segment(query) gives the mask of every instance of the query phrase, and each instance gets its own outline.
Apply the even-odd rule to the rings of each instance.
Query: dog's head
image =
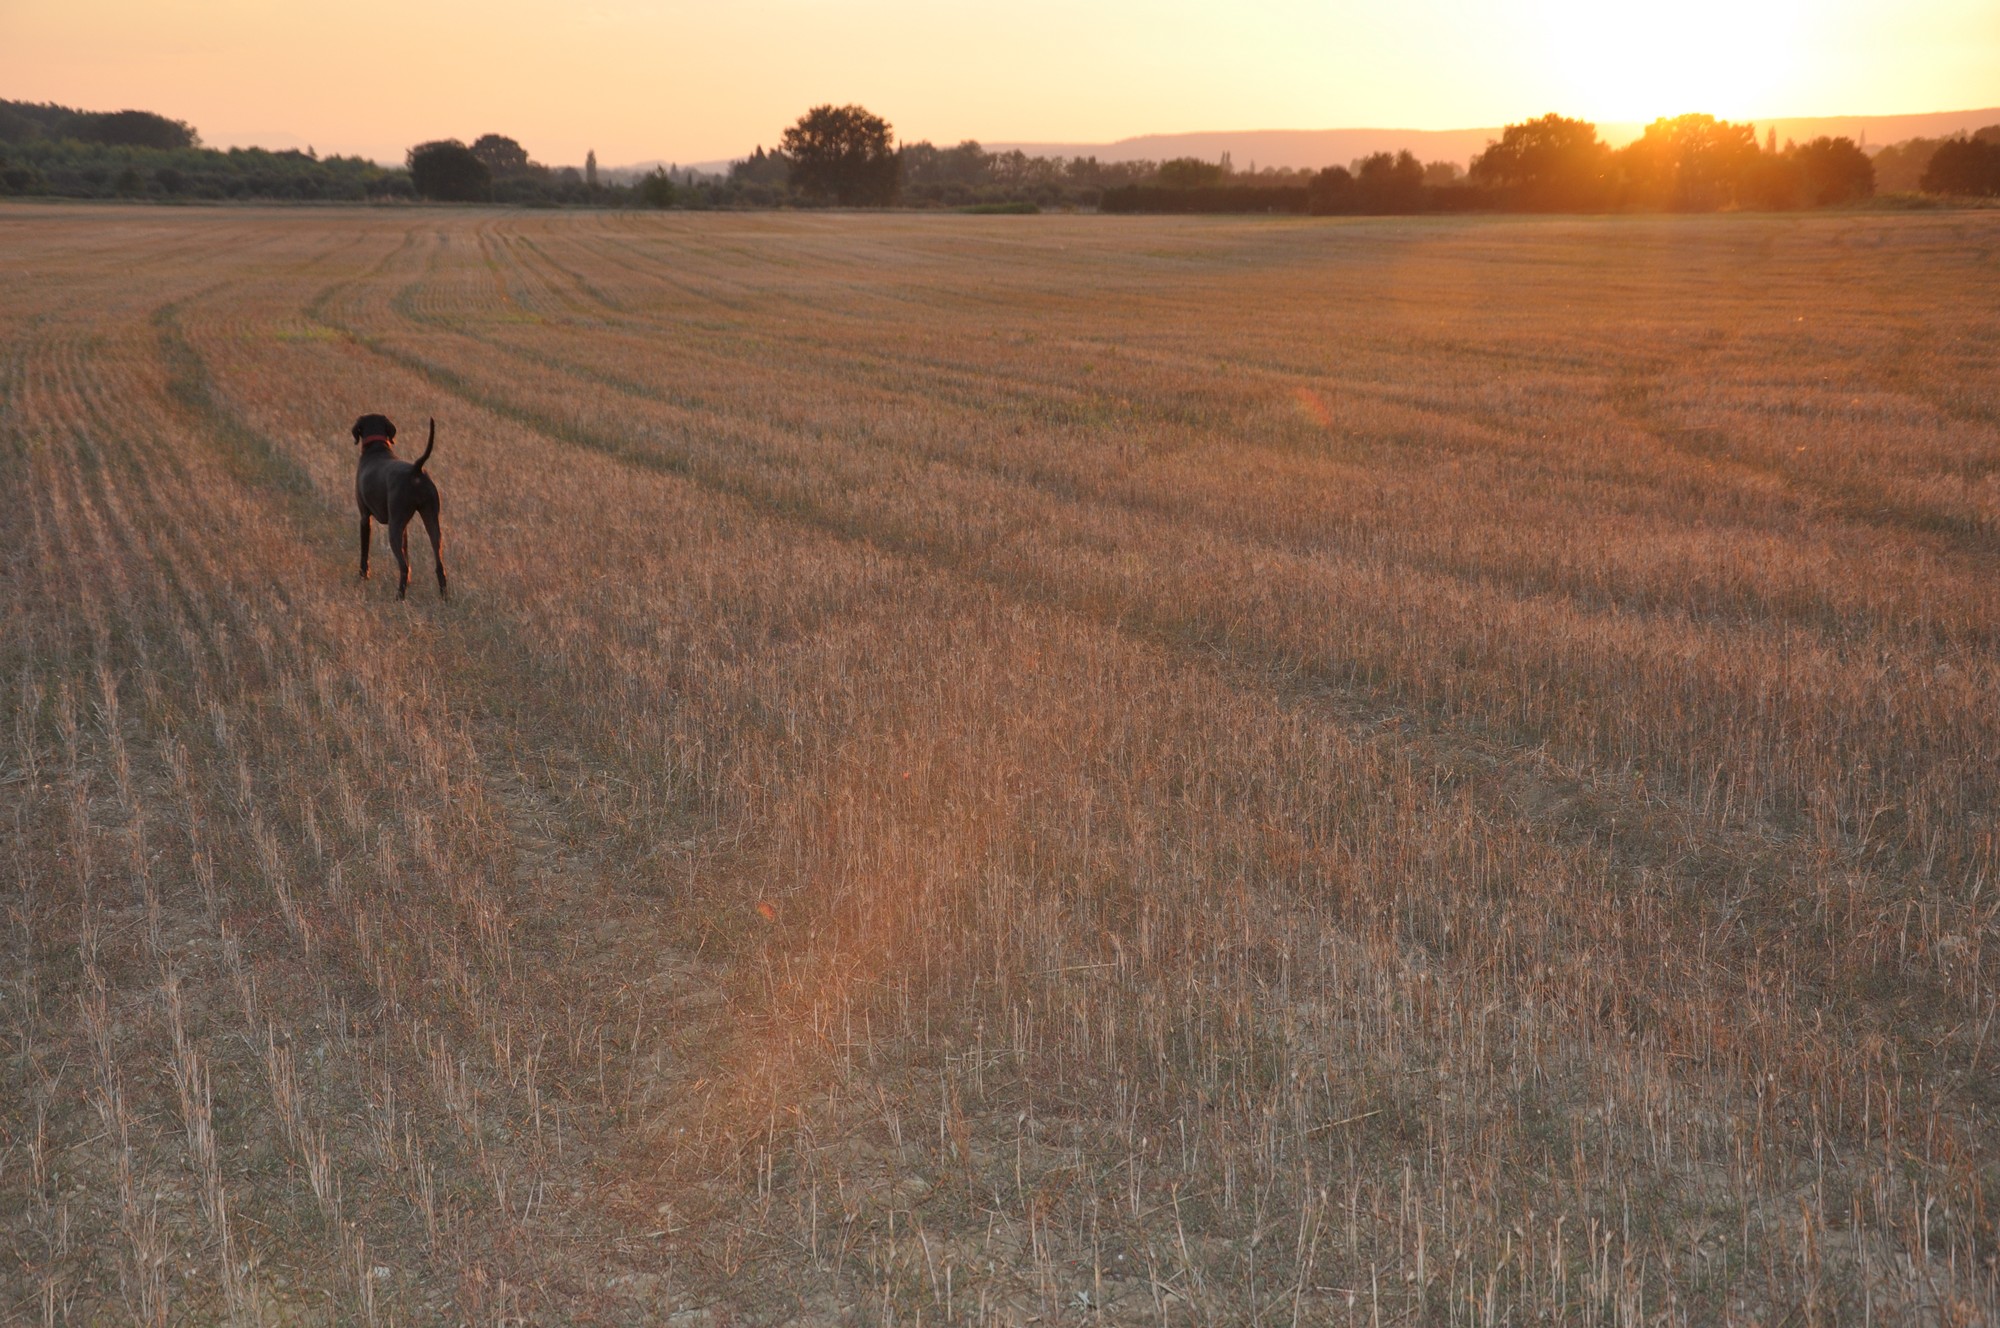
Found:
[[[361,415],[354,424],[352,432],[355,443],[359,445],[372,441],[392,442],[397,433],[396,426],[384,415],[375,413]]]

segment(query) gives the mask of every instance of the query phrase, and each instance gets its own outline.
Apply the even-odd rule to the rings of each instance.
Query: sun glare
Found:
[[[1656,5],[1602,5],[1580,0],[1554,0],[1540,8],[1546,84],[1552,91],[1552,107],[1602,121],[1643,123],[1661,116],[1700,111],[1731,119],[1771,113],[1792,90],[1804,5],[1795,0],[1752,0],[1748,3],[1705,0]]]

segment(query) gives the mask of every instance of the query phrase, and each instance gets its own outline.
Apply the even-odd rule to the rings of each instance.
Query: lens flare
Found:
[[[1293,388],[1293,399],[1301,414],[1322,429],[1332,429],[1333,419],[1330,409],[1321,394],[1311,387],[1300,385]]]

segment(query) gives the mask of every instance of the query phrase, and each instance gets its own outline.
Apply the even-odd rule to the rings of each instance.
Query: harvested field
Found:
[[[79,1323],[1268,1324],[1993,1323],[2000,1315],[2000,761],[2000,214],[1344,221],[63,208],[0,208],[0,545],[5,557],[0,794],[0,1320]],[[352,420],[379,409],[416,441],[433,414],[453,599],[438,601],[421,538],[407,604],[378,538],[373,582],[355,579]]]

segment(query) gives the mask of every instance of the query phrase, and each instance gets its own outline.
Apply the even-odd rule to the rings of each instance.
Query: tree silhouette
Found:
[[[493,178],[527,171],[532,164],[526,151],[516,140],[503,135],[488,133],[475,140],[468,150],[486,166]]]
[[[1794,149],[1792,154],[1799,169],[1804,202],[1809,206],[1825,206],[1872,197],[1875,189],[1875,166],[1850,138],[1822,136]]]
[[[429,141],[409,149],[406,160],[412,183],[418,194],[426,198],[443,201],[486,201],[491,195],[491,173],[487,165],[459,140]]]
[[[153,113],[136,110],[122,110],[115,112],[78,114],[65,129],[66,135],[83,142],[170,150],[197,147],[200,139],[191,125]]]
[[[1354,176],[1345,167],[1329,166],[1316,173],[1307,184],[1307,205],[1310,212],[1316,215],[1333,215],[1350,213],[1357,210]]]
[[[1161,186],[1171,188],[1196,188],[1217,186],[1223,183],[1228,173],[1223,165],[1192,157],[1184,157],[1161,162],[1157,172],[1157,180]]]
[[[1423,210],[1424,198],[1423,190],[1424,166],[1408,149],[1395,154],[1384,152],[1373,154],[1355,164],[1353,194],[1360,211],[1377,214],[1413,213]]]
[[[990,158],[977,141],[965,140],[954,147],[941,149],[926,141],[903,145],[899,148],[903,185],[908,186],[917,184],[946,186],[953,185],[971,187],[985,183],[989,175]]]
[[[1520,206],[1545,210],[1582,210],[1602,206],[1606,199],[1606,174],[1611,150],[1598,139],[1594,124],[1552,113],[1531,121],[1506,126],[1501,139],[1491,143],[1471,164],[1470,175],[1475,183],[1510,191]]]
[[[675,183],[663,168],[656,166],[653,172],[642,178],[637,184],[638,195],[647,206],[658,209],[672,208],[678,197]]]
[[[1977,196],[2000,195],[2000,144],[1976,137],[1948,139],[1937,146],[1921,178],[1920,186],[1925,192]]]
[[[1622,149],[1616,156],[1635,203],[1683,211],[1711,210],[1739,203],[1755,178],[1759,156],[1754,126],[1721,121],[1708,114],[1690,114],[1653,121],[1641,138]]]
[[[899,180],[899,162],[891,141],[891,125],[856,104],[843,107],[824,105],[812,109],[782,135],[781,149],[790,160],[789,183],[809,198],[851,206],[885,206],[895,201]]]
[[[791,178],[794,163],[781,149],[766,151],[760,144],[751,156],[733,162],[730,167],[730,180],[747,184],[774,186],[787,184]]]

